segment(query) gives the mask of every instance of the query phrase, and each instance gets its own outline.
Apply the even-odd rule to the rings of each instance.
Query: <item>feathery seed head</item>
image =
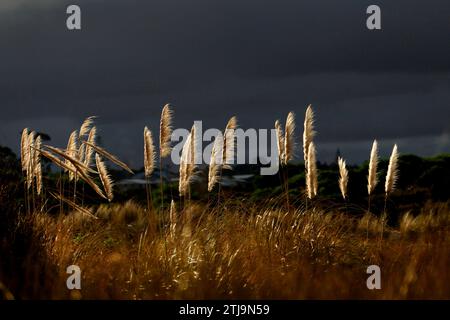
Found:
[[[150,177],[154,170],[155,166],[155,152],[154,148],[153,137],[151,132],[146,126],[144,129],[144,161],[145,175],[147,178]]]
[[[346,163],[340,156],[338,159],[338,163],[340,176],[339,181],[339,185],[341,193],[344,199],[346,199],[347,195],[348,175],[348,171],[346,167]]]
[[[171,149],[171,145],[172,123],[172,117],[173,113],[171,109],[169,104],[167,104],[163,107],[160,122],[160,158],[164,158],[170,155]]]
[[[227,169],[231,169],[230,165],[234,163],[235,143],[236,136],[235,131],[237,127],[237,119],[234,115],[228,122],[224,132],[223,140],[223,156],[222,158],[223,168]]]
[[[99,176],[105,191],[105,193],[110,203],[113,199],[113,182],[110,176],[106,166],[105,164],[99,155],[100,154],[96,154],[95,156],[97,169],[99,173]]]
[[[22,171],[26,173],[29,162],[29,159],[30,149],[28,144],[29,138],[28,139],[29,134],[29,130],[30,129],[26,128],[22,130],[21,141],[21,159]]]
[[[73,158],[77,158],[78,154],[78,133],[76,130],[71,133],[67,144],[66,153],[69,157]],[[70,181],[74,180],[76,175],[71,172],[73,171],[69,171],[69,181]],[[66,158],[66,165],[70,167],[73,167],[72,163],[68,160]]]
[[[41,136],[38,136],[35,141],[34,145],[35,149],[34,152],[34,162],[33,160],[34,168],[34,176],[36,180],[36,187],[37,193],[39,196],[42,192],[42,187],[43,189],[42,182],[42,170],[41,159],[41,155],[39,151],[42,147],[42,143]]]
[[[399,157],[397,145],[395,144],[392,151],[390,158],[385,184],[385,192],[387,196],[390,193],[395,189],[398,178],[398,155]]]
[[[286,166],[288,162],[293,159],[295,150],[295,142],[294,138],[295,128],[295,116],[293,112],[289,112],[286,122],[285,127],[284,149],[284,163]]]
[[[314,198],[317,194],[318,186],[318,179],[316,159],[316,151],[315,146],[313,142],[311,142],[308,148],[307,170],[306,181],[308,198],[310,199]]]
[[[314,126],[314,113],[310,104],[307,108],[305,115],[304,123],[303,142],[303,147],[304,157],[305,167],[307,166],[308,156],[308,149],[311,142],[312,142],[315,135]]]
[[[377,142],[378,141],[374,140],[371,151],[370,156],[369,166],[368,181],[368,186],[367,184],[368,191],[368,195],[370,196],[374,190],[378,182],[377,168],[378,164],[378,147]]]
[[[93,160],[94,150],[92,146],[88,145],[85,147],[84,164],[89,167],[90,166],[91,166]],[[97,130],[95,126],[93,126],[89,132],[88,138],[87,143],[88,141],[91,145],[95,145],[96,143]]]
[[[222,163],[222,160],[221,156],[223,148],[223,138],[221,134],[216,136],[213,146],[210,160],[208,176],[208,192],[212,191],[216,183],[220,183],[219,178],[219,174]]]
[[[88,134],[92,127],[94,123],[94,118],[95,120],[96,116],[91,116],[87,118],[86,118],[80,128],[79,135],[79,139],[85,138],[84,137]]]

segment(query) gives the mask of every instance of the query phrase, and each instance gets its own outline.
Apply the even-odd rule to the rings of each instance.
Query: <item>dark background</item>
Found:
[[[398,143],[400,152],[429,156],[450,151],[450,2],[446,0],[418,1],[349,1],[229,0],[225,1],[141,0],[78,0],[1,0],[0,8],[0,143],[18,151],[21,128],[26,126],[50,135],[55,145],[64,146],[71,131],[77,129],[86,116],[97,115],[103,144],[135,168],[142,164],[142,131],[145,124],[157,131],[162,104],[173,103],[175,110],[175,126],[189,128],[194,120],[204,120],[204,127],[222,128],[230,116],[236,114],[242,128],[271,128],[276,118],[284,119],[290,109],[298,114],[297,126],[301,128],[306,105],[311,102],[317,113],[318,161],[332,162],[338,147],[350,164],[367,160],[373,138],[380,139],[382,157],[387,157],[394,142]],[[69,4],[79,4],[82,11],[82,31],[68,31],[66,27],[66,9]],[[370,32],[366,27],[366,9],[371,3],[381,6],[382,30]]]

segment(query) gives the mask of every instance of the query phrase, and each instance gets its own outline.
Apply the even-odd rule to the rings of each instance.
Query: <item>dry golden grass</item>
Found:
[[[115,156],[95,144],[96,130],[91,117],[82,125],[79,136],[75,130],[65,151],[48,145],[44,151],[34,140],[35,133],[24,130],[22,136],[22,166],[28,203],[26,216],[21,216],[19,225],[31,239],[31,247],[23,264],[26,268],[24,283],[33,288],[24,288],[25,298],[122,299],[335,299],[355,298],[360,299],[450,298],[450,254],[450,212],[448,204],[427,204],[419,215],[404,214],[397,223],[388,224],[387,199],[395,187],[398,174],[398,154],[396,144],[390,158],[385,187],[385,207],[381,218],[370,214],[370,197],[377,182],[377,141],[373,144],[369,166],[368,187],[369,200],[367,213],[362,216],[347,215],[347,209],[323,209],[318,198],[318,181],[313,110],[308,106],[304,122],[303,145],[306,174],[307,197],[304,208],[290,204],[287,164],[294,154],[294,113],[288,113],[284,132],[278,120],[275,124],[279,157],[282,163],[286,206],[281,205],[281,199],[270,199],[263,203],[255,203],[245,199],[234,200],[231,195],[220,201],[220,180],[222,171],[234,156],[236,117],[230,118],[223,135],[215,139],[208,176],[208,191],[219,185],[217,204],[191,202],[190,185],[196,172],[197,135],[194,125],[182,149],[180,168],[179,192],[185,201],[176,204],[172,199],[169,209],[164,209],[163,178],[160,172],[161,206],[156,209],[151,198],[150,184],[146,184],[147,207],[131,201],[121,204],[105,204],[90,208],[77,204],[75,183],[73,201],[63,196],[64,191],[49,194],[60,200],[60,214],[55,216],[43,211],[36,212],[33,192],[33,207],[29,198],[29,190],[37,171],[31,170],[38,161],[32,154],[45,157],[88,185],[102,197],[111,201],[113,197],[112,183],[102,157],[131,173],[131,169]],[[163,109],[160,124],[160,168],[162,172],[162,159],[171,153],[172,112],[168,104]],[[149,179],[154,169],[155,153],[151,133],[144,128],[145,177]],[[82,291],[68,291],[66,285],[66,268],[74,263],[82,269]],[[366,285],[368,267],[374,264],[381,267],[382,290],[369,290]],[[345,162],[339,158],[339,185],[343,198],[347,200],[348,173]],[[89,173],[98,174],[106,196]],[[90,168],[95,154],[97,172]],[[74,211],[63,213],[63,203]],[[79,138],[81,147],[75,142]]]
[[[235,298],[306,299],[355,298],[359,299],[450,298],[450,254],[450,212],[448,204],[437,204],[425,206],[422,213],[416,217],[406,214],[399,220],[399,227],[382,226],[383,220],[368,214],[359,218],[346,215],[344,211],[326,212],[316,207],[306,212],[301,209],[287,211],[269,203],[251,205],[230,200],[219,207],[210,208],[206,205],[193,203],[177,213],[173,203],[169,219],[169,210],[157,215],[160,221],[155,221],[156,212],[149,212],[133,201],[120,205],[110,204],[91,209],[98,219],[76,212],[68,215],[53,217],[47,214],[34,214],[24,222],[32,228],[38,254],[33,263],[45,268],[45,288],[40,288],[40,298],[45,291],[47,298],[123,299],[196,299]],[[82,273],[82,291],[70,293],[66,288],[66,267],[73,264],[80,266]],[[366,268],[373,264],[381,266],[382,290],[368,290],[366,286]],[[379,236],[383,229],[384,237]]]

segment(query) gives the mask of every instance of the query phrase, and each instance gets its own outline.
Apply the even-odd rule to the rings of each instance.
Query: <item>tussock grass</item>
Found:
[[[450,298],[450,254],[450,212],[448,204],[427,204],[419,215],[413,216],[407,212],[395,223],[387,224],[387,197],[395,190],[398,173],[398,150],[395,144],[390,158],[385,183],[383,216],[377,217],[371,213],[370,199],[378,182],[378,148],[376,140],[372,145],[368,176],[368,210],[360,217],[347,214],[349,173],[343,158],[338,159],[339,187],[346,204],[344,209],[337,206],[325,208],[319,196],[313,109],[309,105],[304,118],[303,148],[306,177],[306,200],[302,203],[290,203],[287,165],[295,153],[295,118],[292,112],[288,114],[284,130],[279,121],[275,122],[279,160],[281,164],[280,177],[287,206],[281,204],[283,196],[259,204],[246,199],[233,199],[232,195],[220,198],[222,169],[230,169],[235,150],[235,132],[238,120],[233,116],[228,122],[223,135],[219,135],[214,142],[209,168],[207,189],[209,193],[218,185],[217,201],[197,202],[191,200],[191,184],[198,171],[195,160],[199,142],[194,124],[182,149],[179,173],[179,194],[182,201],[177,203],[172,197],[169,208],[164,207],[162,159],[170,155],[173,112],[166,104],[161,113],[159,144],[159,171],[161,195],[161,207],[153,207],[149,180],[155,169],[156,154],[152,133],[144,127],[144,162],[147,202],[145,207],[130,200],[124,203],[111,203],[90,207],[84,206],[84,183],[88,184],[99,196],[111,202],[114,196],[113,185],[104,158],[132,174],[131,169],[115,156],[96,144],[97,133],[93,117],[87,118],[79,130],[71,134],[66,150],[41,145],[40,137],[24,128],[21,140],[22,167],[27,214],[19,217],[19,225],[31,239],[31,247],[25,260],[27,285],[33,287],[25,292],[35,298],[110,299],[327,299],[362,298],[389,299],[418,298]],[[69,181],[74,180],[72,201],[66,197],[61,170],[59,182],[59,194],[48,190],[49,194],[60,201],[60,214],[56,216],[42,209],[36,210],[35,192],[40,195],[42,187],[41,155],[69,174]],[[82,292],[66,290],[66,267],[74,264],[82,268]],[[367,267],[373,264],[380,266],[382,271],[382,290],[370,290],[366,287]],[[78,205],[76,188],[78,178],[83,183],[82,202]],[[94,163],[97,171],[90,168]]]
[[[450,276],[448,272],[450,241],[450,212],[447,204],[429,205],[416,217],[406,214],[400,219],[398,228],[385,226],[383,220],[368,213],[359,218],[345,214],[345,210],[324,211],[317,206],[309,211],[302,209],[286,210],[272,203],[251,204],[228,200],[221,207],[192,203],[177,213],[173,203],[169,212],[150,212],[132,201],[122,204],[106,204],[90,209],[98,219],[94,220],[76,211],[65,216],[52,216],[40,213],[28,217],[27,224],[32,227],[33,234],[40,249],[40,259],[36,260],[39,265],[51,263],[57,274],[46,283],[49,298],[122,299],[202,299],[225,298],[316,299],[343,298],[395,299],[404,298],[449,298]],[[75,296],[65,289],[65,268],[73,263],[82,268],[82,291]],[[382,272],[382,290],[371,291],[366,288],[366,268],[372,264],[380,265]],[[151,220],[165,215],[172,217],[170,222]],[[385,235],[380,243],[379,235],[382,229]]]

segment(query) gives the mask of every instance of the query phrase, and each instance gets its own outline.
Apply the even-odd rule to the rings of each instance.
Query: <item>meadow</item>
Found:
[[[17,170],[22,172],[21,184],[9,184],[10,190],[22,195],[22,201],[8,199],[11,191],[0,192],[4,212],[8,211],[9,226],[1,242],[0,289],[4,298],[43,299],[450,299],[450,214],[448,198],[425,199],[415,211],[408,210],[392,213],[391,204],[398,196],[402,163],[396,144],[385,163],[379,158],[377,141],[373,142],[363,182],[352,187],[354,170],[339,156],[336,166],[335,192],[341,200],[332,202],[321,197],[321,177],[325,174],[318,165],[314,140],[314,114],[310,106],[305,113],[302,144],[304,169],[302,186],[293,188],[290,165],[296,152],[295,117],[290,112],[284,126],[276,120],[278,154],[281,166],[279,176],[265,188],[279,191],[256,199],[221,186],[222,177],[234,168],[229,164],[235,150],[233,130],[238,126],[235,116],[228,121],[222,136],[215,140],[209,166],[202,170],[195,166],[195,125],[191,130],[182,151],[176,190],[162,175],[163,161],[171,153],[172,111],[166,104],[161,115],[158,149],[154,143],[154,137],[148,128],[144,128],[143,142],[145,185],[144,199],[117,199],[115,186],[108,163],[130,174],[134,171],[115,156],[97,144],[95,118],[87,118],[78,131],[72,131],[66,149],[43,144],[40,135],[24,128],[21,141],[21,160]],[[71,265],[78,265],[82,272],[82,290],[68,290],[66,268]],[[381,270],[381,290],[369,290],[366,284],[369,265],[378,265]],[[204,172],[205,195],[199,198],[195,188],[200,172]],[[364,203],[354,204],[352,188],[356,188],[364,195]],[[44,160],[60,169],[49,172],[43,169]],[[149,183],[159,167],[159,186]]]
[[[214,208],[192,205],[182,213],[188,217],[161,230],[157,226],[165,226],[164,222],[155,221],[144,208],[132,202],[121,205],[99,206],[94,213],[98,218],[94,220],[79,213],[54,217],[41,213],[25,218],[22,223],[32,230],[32,254],[26,262],[35,269],[25,283],[34,284],[31,289],[26,287],[27,298],[76,299],[323,299],[449,299],[450,234],[449,230],[450,218],[448,205],[425,207],[419,216],[403,215],[398,228],[382,227],[383,220],[369,214],[355,218],[338,211],[330,212],[319,208],[287,211],[273,207],[268,203],[250,206],[230,201]],[[70,291],[66,287],[66,268],[74,263],[82,269],[82,290]],[[366,267],[374,264],[380,266],[382,273],[382,290],[368,290],[366,284]]]

